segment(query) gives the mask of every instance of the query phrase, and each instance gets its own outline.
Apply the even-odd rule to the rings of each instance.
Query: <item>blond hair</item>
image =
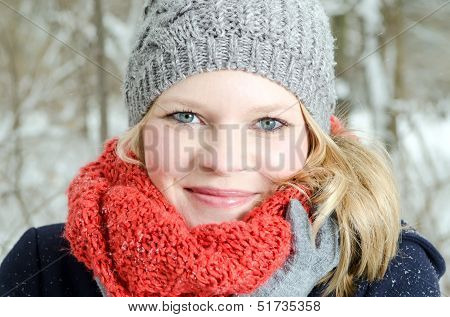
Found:
[[[300,190],[298,185],[302,185],[312,190],[311,203],[316,206],[313,218],[312,233],[314,239],[326,218],[334,214],[339,225],[340,249],[340,260],[337,266],[320,280],[319,284],[328,283],[322,295],[327,296],[332,293],[336,296],[352,296],[356,291],[356,283],[359,278],[371,281],[382,279],[386,272],[389,262],[398,253],[398,241],[401,228],[400,219],[399,194],[391,166],[390,156],[383,146],[373,138],[368,146],[355,138],[345,134],[331,135],[325,134],[300,102],[309,138],[309,149],[304,168],[291,178],[276,183],[280,186],[292,186]],[[149,110],[142,120],[119,137],[116,153],[124,161],[145,167],[145,162],[142,138],[142,128],[150,114]],[[125,154],[130,150],[138,157],[138,162]],[[346,128],[350,133],[356,132]]]

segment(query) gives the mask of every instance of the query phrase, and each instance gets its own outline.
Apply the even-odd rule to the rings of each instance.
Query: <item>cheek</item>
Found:
[[[289,136],[279,137],[273,138],[266,142],[258,156],[258,160],[261,168],[260,169],[261,173],[270,179],[275,181],[276,180],[286,179],[298,173],[304,166],[307,157],[308,145],[308,139],[303,130],[299,129],[293,129]]]
[[[192,138],[186,133],[177,131],[172,127],[156,122],[146,126],[146,128],[143,133],[143,138],[145,158],[145,163],[148,174],[155,183],[164,178],[168,180],[173,179],[177,179],[189,172],[192,168],[191,164],[192,154],[188,149],[192,149]]]

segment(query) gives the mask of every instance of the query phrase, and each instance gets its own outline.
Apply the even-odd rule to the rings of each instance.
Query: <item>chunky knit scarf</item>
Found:
[[[296,198],[301,202],[311,219],[311,209],[306,196],[290,186],[277,190],[248,212],[243,219],[229,222],[204,224],[189,228],[181,214],[166,199],[150,180],[145,168],[122,161],[116,154],[117,137],[105,142],[103,153],[95,160],[82,167],[67,189],[69,211],[63,236],[70,242],[71,253],[89,269],[101,282],[110,296],[229,296],[252,292],[264,283],[278,269],[282,267],[291,250],[291,228],[284,216],[290,198]],[[130,157],[137,158],[131,151]],[[309,190],[302,188],[309,195]]]

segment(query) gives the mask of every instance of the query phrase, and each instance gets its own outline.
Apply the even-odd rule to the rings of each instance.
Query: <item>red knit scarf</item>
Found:
[[[64,235],[70,244],[72,254],[97,276],[110,296],[230,296],[236,294],[250,293],[261,285],[278,269],[282,267],[291,250],[291,236],[290,223],[283,218],[290,198],[298,198],[310,216],[311,210],[306,197],[293,188],[289,187],[275,192],[249,211],[243,219],[229,222],[204,224],[189,228],[181,214],[171,205],[151,181],[145,168],[124,162],[116,156],[117,137],[105,142],[103,153],[95,160],[82,167],[67,189],[69,210]],[[136,158],[130,151],[129,156]],[[309,191],[303,188],[309,196]]]

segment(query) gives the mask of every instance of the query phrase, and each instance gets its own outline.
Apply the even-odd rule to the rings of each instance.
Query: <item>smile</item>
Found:
[[[221,208],[232,208],[240,206],[245,204],[249,202],[255,198],[259,194],[245,191],[233,190],[223,190],[211,188],[203,187],[193,187],[191,188],[184,188],[190,196],[201,203],[210,207]]]

